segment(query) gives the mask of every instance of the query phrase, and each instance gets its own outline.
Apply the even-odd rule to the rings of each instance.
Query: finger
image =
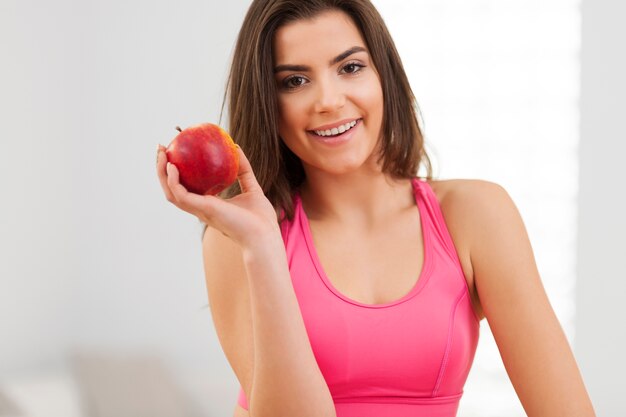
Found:
[[[182,199],[188,192],[184,186],[180,183],[179,172],[176,166],[170,162],[166,162],[166,175],[167,173],[166,181],[167,185],[171,191],[175,200],[178,201]]]
[[[238,182],[243,193],[248,192],[254,191],[258,191],[263,192],[256,178],[249,161],[242,150],[238,145],[237,147],[239,158]]]
[[[212,224],[215,216],[228,210],[228,204],[220,198],[216,196],[210,195],[201,196],[201,195],[189,192],[179,181],[179,172],[175,165],[171,163],[167,163],[166,167],[167,173],[167,184],[173,195],[175,204],[180,208],[194,215],[207,224]]]
[[[186,211],[195,213],[202,204],[203,196],[189,192],[180,182],[180,175],[178,169],[174,164],[167,162],[166,164],[167,180],[167,185],[172,194],[176,204],[182,209]]]
[[[159,181],[167,200],[171,202],[174,202],[174,197],[167,183],[167,175],[166,168],[167,158],[164,149],[166,148],[161,145],[158,145],[157,152],[157,164],[156,168]]]

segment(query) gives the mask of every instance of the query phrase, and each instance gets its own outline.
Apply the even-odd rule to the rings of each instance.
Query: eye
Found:
[[[295,75],[289,77],[284,80],[282,84],[284,88],[289,89],[294,89],[301,86],[305,84],[306,81],[305,78],[300,76]]]
[[[343,66],[342,70],[347,73],[352,74],[354,74],[360,72],[363,67],[365,66],[355,62],[350,62]]]

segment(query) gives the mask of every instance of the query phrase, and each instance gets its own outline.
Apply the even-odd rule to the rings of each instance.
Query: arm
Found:
[[[189,193],[178,183],[178,173],[173,165],[166,169],[164,153],[160,152],[157,167],[166,198],[178,207],[195,215],[209,226],[203,239],[203,255],[209,300],[214,322],[222,347],[242,386],[249,402],[250,417],[312,416],[335,416],[334,404],[327,385],[314,357],[291,281],[284,248],[274,209],[264,195],[253,174],[245,155],[240,150],[240,171],[238,177],[243,193],[228,200],[210,196],[201,196]]]
[[[482,181],[471,181],[459,195],[459,207],[465,207],[470,225],[470,253],[475,283],[482,307],[499,349],[507,372],[525,410],[529,417],[548,417],[552,416],[587,417],[596,416],[566,337],[550,304],[540,279],[530,242],[520,214],[506,191],[498,185]]]
[[[215,229],[207,229],[203,241],[203,247],[206,281],[213,320],[223,349],[245,392],[251,416],[334,416],[334,406],[330,393],[313,354],[288,272],[283,242],[280,236],[264,240],[260,239],[257,247],[243,250]]]

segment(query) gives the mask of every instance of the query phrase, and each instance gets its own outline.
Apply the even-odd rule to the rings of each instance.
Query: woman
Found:
[[[158,147],[157,170],[167,200],[204,221],[203,254],[211,312],[221,345],[242,387],[234,416],[243,416],[455,416],[475,351],[480,320],[487,317],[511,380],[529,416],[594,416],[593,410],[569,345],[544,292],[522,219],[506,191],[494,183],[472,180],[433,181],[417,118],[417,107],[394,44],[379,14],[367,0],[253,0],[240,31],[228,84],[230,132],[240,147],[239,184],[220,197],[191,195],[178,183],[178,172]],[[426,167],[426,179],[416,178],[419,166]]]

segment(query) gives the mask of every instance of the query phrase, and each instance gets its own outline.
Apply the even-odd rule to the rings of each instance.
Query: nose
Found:
[[[325,79],[317,82],[316,97],[314,108],[316,112],[321,113],[328,112],[332,112],[342,108],[346,101],[346,96],[339,83],[329,79]]]

